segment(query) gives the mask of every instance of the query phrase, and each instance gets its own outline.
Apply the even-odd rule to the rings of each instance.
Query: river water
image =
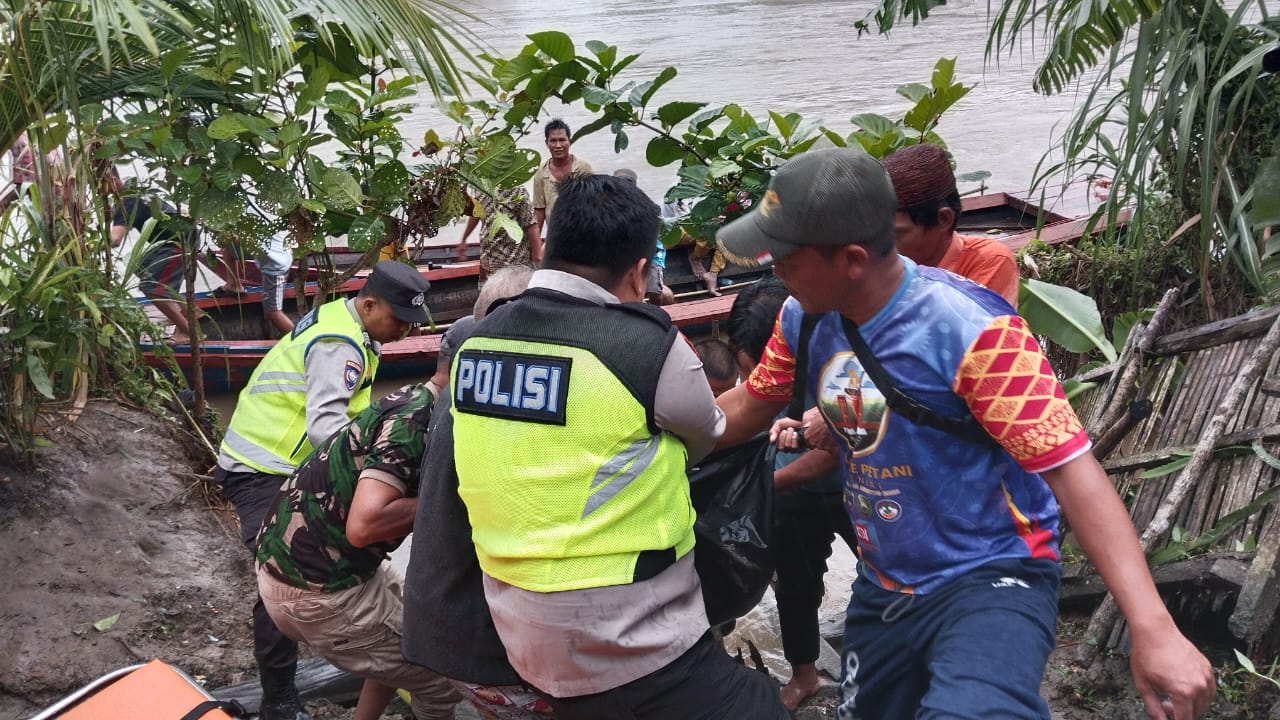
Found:
[[[894,89],[907,82],[928,83],[937,58],[956,57],[956,75],[974,89],[944,116],[939,131],[957,158],[958,172],[990,170],[989,188],[1018,191],[1029,187],[1035,165],[1050,146],[1054,128],[1069,115],[1077,99],[1072,92],[1047,99],[1031,91],[1032,55],[1005,57],[998,67],[984,64],[988,4],[960,1],[938,9],[927,24],[913,29],[908,22],[888,38],[866,35],[859,39],[854,26],[873,5],[832,0],[561,0],[553,4],[528,0],[485,0],[464,6],[486,22],[470,27],[499,53],[514,54],[527,42],[526,34],[551,29],[568,32],[581,52],[586,41],[594,39],[618,46],[620,54],[642,53],[623,77],[649,79],[665,66],[674,66],[680,74],[657,94],[653,106],[675,100],[740,104],[759,119],[768,111],[799,113],[807,119],[818,120],[843,135],[854,129],[848,119],[862,112],[875,112],[897,119],[910,106]],[[630,147],[615,155],[612,134],[605,129],[575,143],[573,152],[591,162],[598,173],[626,166],[636,170],[642,186],[656,198],[674,181],[674,166],[651,168],[644,161],[644,147],[650,136],[643,128],[630,132]],[[451,126],[426,102],[404,129],[412,141],[430,127],[446,137]],[[546,108],[576,129],[590,118],[585,110],[552,102]],[[521,144],[545,152],[539,132]]]

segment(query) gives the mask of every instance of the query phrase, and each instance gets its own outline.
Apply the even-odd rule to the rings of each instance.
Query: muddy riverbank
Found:
[[[40,450],[38,470],[26,474],[0,464],[0,617],[0,719],[24,718],[91,679],[116,668],[159,657],[182,668],[211,689],[254,676],[249,619],[254,590],[248,555],[238,541],[232,513],[197,480],[208,468],[184,449],[191,445],[174,422],[109,402],[93,401],[76,424],[51,434],[52,446]],[[1145,717],[1121,657],[1086,672],[1070,664],[1071,644],[1079,623],[1066,622],[1042,692],[1061,719]],[[1276,693],[1259,682],[1238,706],[1224,693],[1209,716],[1219,718],[1280,717]],[[800,720],[834,719],[835,691],[832,686],[801,707]],[[748,623],[757,644],[765,644],[776,627],[766,608]],[[322,701],[311,705],[318,718],[346,719],[350,709]],[[1232,677],[1233,693],[1243,688],[1242,679]]]

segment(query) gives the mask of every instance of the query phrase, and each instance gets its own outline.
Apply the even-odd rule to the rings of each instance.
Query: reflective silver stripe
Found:
[[[260,381],[275,380],[292,381],[305,382],[305,374],[292,372],[278,371],[268,371],[260,374],[257,379]]]
[[[266,392],[284,392],[305,393],[307,390],[306,385],[278,384],[260,384],[256,385],[250,390],[250,394]]]
[[[656,435],[635,442],[601,466],[592,481],[591,489],[596,491],[588,498],[581,517],[585,518],[618,494],[630,484],[646,470],[656,457],[659,447],[659,439]]]
[[[286,475],[292,474],[295,469],[293,465],[280,459],[266,450],[248,440],[228,427],[223,438],[223,442],[229,449],[240,455],[243,459],[261,466],[279,474]]]

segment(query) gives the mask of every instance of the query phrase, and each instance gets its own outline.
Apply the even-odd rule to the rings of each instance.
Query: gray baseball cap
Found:
[[[765,194],[749,213],[720,228],[715,238],[727,257],[742,266],[763,265],[787,256],[803,245],[839,246],[852,244],[891,249],[894,241],[894,219],[897,203],[890,179],[878,161],[864,152],[843,148],[831,148],[804,153],[789,160],[776,171]]]

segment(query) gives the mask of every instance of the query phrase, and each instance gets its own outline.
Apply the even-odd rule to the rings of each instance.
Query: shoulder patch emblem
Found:
[[[318,319],[318,314],[319,308],[315,308],[300,318],[292,332],[292,337],[296,338],[313,326],[314,326]]]
[[[363,367],[357,362],[353,360],[347,360],[344,369],[344,382],[347,390],[354,390],[357,386],[363,373]]]
[[[566,425],[566,404],[572,364],[571,358],[518,353],[463,349],[458,355],[453,386],[454,406],[460,412],[522,421],[561,425]]]

